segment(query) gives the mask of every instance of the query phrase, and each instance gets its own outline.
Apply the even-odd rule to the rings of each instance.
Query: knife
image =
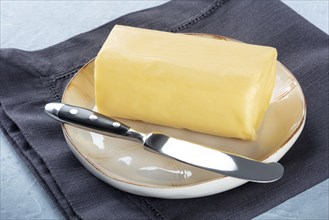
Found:
[[[80,107],[59,103],[48,103],[45,107],[45,112],[54,119],[80,128],[103,134],[109,136],[137,142],[141,144],[144,148],[187,164],[217,173],[250,181],[264,183],[276,181],[282,177],[284,170],[283,166],[277,162],[267,163],[259,162],[248,158],[220,151],[207,146],[204,146],[178,139],[167,136],[163,134],[155,133],[144,134],[134,130],[120,122],[99,113]]]

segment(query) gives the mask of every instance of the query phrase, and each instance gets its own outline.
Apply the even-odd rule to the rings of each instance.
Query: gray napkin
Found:
[[[188,1],[173,1],[154,8],[126,15],[89,32],[79,35],[59,44],[39,51],[31,52],[14,49],[2,49],[0,65],[0,120],[1,128],[13,147],[37,178],[66,218],[77,219],[208,219],[251,218],[266,211],[318,183],[328,178],[328,58],[328,36],[279,1],[248,1],[234,0],[226,1],[204,0]],[[59,124],[51,119],[43,113],[43,107],[47,102],[60,101],[63,90],[68,81],[80,67],[95,56],[112,28],[115,24],[119,24],[175,32],[194,32],[216,34],[232,37],[249,43],[272,46],[278,48],[279,60],[291,70],[299,81],[305,94],[308,106],[307,119],[303,133],[292,148],[281,161],[285,168],[285,175],[281,180],[268,184],[249,183],[235,189],[219,194],[202,198],[183,200],[166,200],[137,196],[117,190],[96,178],[81,165],[69,150],[65,141]]]

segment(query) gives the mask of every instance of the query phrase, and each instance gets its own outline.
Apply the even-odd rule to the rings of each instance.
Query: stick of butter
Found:
[[[96,105],[99,112],[112,117],[119,117],[179,128],[183,128],[195,131],[214,135],[252,140],[256,139],[256,132],[261,123],[268,106],[275,83],[275,72],[277,53],[274,48],[192,36],[117,25],[114,27],[97,56],[95,62],[95,89]]]

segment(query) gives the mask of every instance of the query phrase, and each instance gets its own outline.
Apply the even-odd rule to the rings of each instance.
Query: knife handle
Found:
[[[61,103],[48,103],[45,107],[45,112],[51,117],[59,121],[70,124],[74,126],[89,130],[95,132],[114,137],[118,137],[136,141],[141,142],[141,137],[135,134],[133,130],[126,125],[109,117],[85,108],[74,106]]]

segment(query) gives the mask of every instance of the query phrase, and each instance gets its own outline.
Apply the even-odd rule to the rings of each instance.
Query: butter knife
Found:
[[[154,133],[144,134],[132,129],[120,122],[91,110],[80,107],[59,103],[48,103],[45,107],[45,111],[48,115],[56,120],[84,129],[110,136],[137,142],[144,146],[144,148],[187,164],[217,173],[254,182],[260,182],[264,183],[276,181],[282,177],[284,170],[283,166],[277,162],[267,163],[259,162],[248,158],[220,151],[207,146],[204,146],[170,137],[163,134]]]

